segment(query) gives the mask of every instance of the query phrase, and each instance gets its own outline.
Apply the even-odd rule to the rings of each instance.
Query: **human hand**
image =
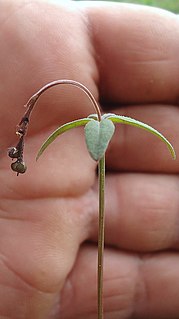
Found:
[[[103,110],[130,116],[148,123],[162,132],[173,144],[178,153],[178,84],[179,70],[178,45],[179,22],[175,15],[160,10],[123,4],[113,4],[88,2],[78,3],[63,1],[58,7],[40,2],[2,0],[0,15],[1,30],[0,39],[1,54],[0,67],[1,126],[0,131],[1,150],[0,173],[1,182],[0,197],[1,201],[0,244],[0,314],[1,318],[32,318],[91,319],[96,318],[97,215],[97,188],[96,165],[89,156],[85,146],[83,129],[75,129],[55,141],[39,161],[35,163],[35,156],[42,142],[60,124],[92,113],[91,105],[86,96],[75,88],[62,86],[52,89],[43,95],[33,113],[26,141],[24,156],[28,166],[26,174],[17,178],[9,168],[9,162],[5,153],[7,148],[16,144],[15,127],[24,111],[22,107],[31,95],[48,82],[63,78],[74,79],[86,85],[100,102]],[[110,145],[107,157],[106,218],[104,289],[105,318],[112,319],[135,318],[172,319],[179,317],[178,293],[179,289],[178,270],[178,175],[178,161],[173,162],[164,145],[157,139],[138,129],[120,125]]]

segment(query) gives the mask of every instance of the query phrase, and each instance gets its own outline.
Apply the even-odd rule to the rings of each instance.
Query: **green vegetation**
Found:
[[[148,5],[162,8],[176,13],[179,13],[179,0],[127,0],[125,1],[121,0],[107,0],[105,1],[120,2],[132,3],[139,4]],[[81,0],[76,0],[79,1]]]
[[[115,2],[124,2],[140,4],[153,6],[163,8],[176,13],[179,13],[179,1],[177,0],[145,0],[136,0],[120,1],[121,0]]]

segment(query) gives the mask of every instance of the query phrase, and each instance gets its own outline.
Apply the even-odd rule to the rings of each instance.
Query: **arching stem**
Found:
[[[84,85],[79,82],[73,80],[63,79],[61,80],[57,80],[49,83],[44,86],[31,97],[28,101],[26,105],[25,105],[27,109],[22,118],[18,126],[17,132],[16,133],[23,136],[26,134],[29,122],[30,116],[32,112],[37,101],[44,92],[49,89],[55,86],[60,85],[70,85],[78,88],[82,90],[88,97],[91,101],[93,105],[95,112],[98,116],[98,120],[101,121],[101,112],[97,102],[92,94],[85,85]]]

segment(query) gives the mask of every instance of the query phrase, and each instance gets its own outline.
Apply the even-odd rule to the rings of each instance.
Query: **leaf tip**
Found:
[[[35,159],[36,163],[37,162],[39,158],[38,153]]]
[[[171,155],[173,160],[176,160],[176,153],[174,148],[172,144],[166,139],[165,138],[165,142],[169,151]]]
[[[173,160],[176,160],[177,156],[176,157],[176,153],[173,147],[173,145],[171,150],[170,150]]]
[[[39,150],[37,154],[35,159],[37,163],[38,160],[41,156],[44,150],[42,146],[44,145],[42,145]]]

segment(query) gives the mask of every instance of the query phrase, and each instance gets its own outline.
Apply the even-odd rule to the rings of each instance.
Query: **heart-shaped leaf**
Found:
[[[86,124],[85,129],[85,134],[86,144],[89,152],[92,158],[96,161],[100,160],[105,153],[105,152],[112,137],[114,133],[115,127],[111,120],[106,119],[102,119],[100,122],[95,120],[92,120]]]

